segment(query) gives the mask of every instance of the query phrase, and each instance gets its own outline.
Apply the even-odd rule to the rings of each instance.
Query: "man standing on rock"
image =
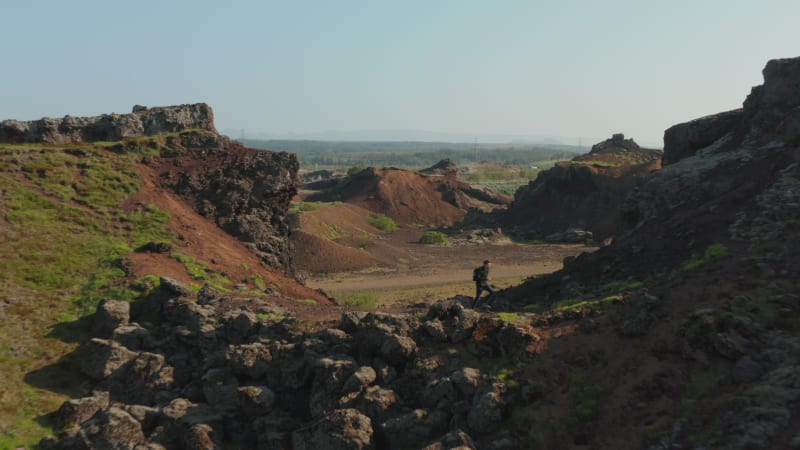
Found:
[[[476,284],[476,295],[472,305],[473,309],[477,306],[481,299],[481,295],[484,290],[490,293],[484,300],[484,308],[490,309],[490,305],[488,303],[489,299],[493,298],[495,292],[494,288],[490,283],[490,270],[491,264],[489,260],[485,260],[482,266],[480,266],[473,271],[473,280]]]

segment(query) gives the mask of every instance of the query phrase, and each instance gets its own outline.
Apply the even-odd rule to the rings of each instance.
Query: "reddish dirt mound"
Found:
[[[140,191],[130,198],[125,205],[127,209],[133,210],[142,206],[151,204],[162,210],[169,212],[171,218],[168,225],[177,235],[182,236],[181,244],[176,250],[199,261],[208,263],[211,270],[224,274],[236,283],[244,283],[254,290],[253,277],[259,277],[267,284],[278,286],[281,293],[291,298],[312,299],[319,303],[330,304],[330,300],[318,291],[305,287],[294,279],[276,270],[264,266],[260,259],[243,243],[226,233],[209,220],[201,216],[172,192],[158,187],[156,172],[150,167],[141,164],[138,168],[141,174],[142,184]],[[169,253],[134,253],[128,256],[133,261],[132,276],[136,278],[151,274],[170,277],[186,283],[195,282],[182,264],[170,257]]]
[[[342,184],[327,191],[308,196],[308,200],[342,201],[354,204],[374,212],[387,215],[402,225],[452,226],[462,220],[469,208],[478,208],[486,211],[505,206],[510,199],[491,193],[474,189],[469,184],[456,180],[456,174],[426,176],[416,172],[394,168],[369,168],[352,176]]]
[[[291,237],[294,249],[294,264],[302,270],[317,273],[347,271],[354,271],[377,265],[378,261],[367,252],[339,244],[331,240],[301,231],[295,231]]]
[[[304,272],[321,273],[355,271],[380,265],[392,264],[404,256],[404,252],[398,250],[384,239],[383,232],[369,223],[368,218],[372,212],[356,205],[345,203],[319,204],[315,210],[298,213],[297,228],[290,237],[294,250],[294,264],[297,269]]]

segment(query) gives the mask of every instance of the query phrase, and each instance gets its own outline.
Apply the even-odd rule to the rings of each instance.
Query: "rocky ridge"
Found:
[[[168,133],[173,133],[191,129],[197,129],[216,133],[212,109],[204,103],[186,105],[148,108],[143,106],[134,106],[131,114],[108,114],[92,117],[78,117],[66,116],[60,119],[48,118],[32,121],[3,120],[0,124],[0,143],[32,143],[41,142],[55,144],[103,141],[117,141],[127,138],[150,136]]]

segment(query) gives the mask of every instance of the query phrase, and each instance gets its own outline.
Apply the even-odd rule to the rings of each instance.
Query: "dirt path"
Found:
[[[417,243],[423,230],[413,229],[403,229],[380,236],[380,242],[371,246],[372,256],[377,260],[389,261],[385,264],[358,271],[335,271],[331,273],[310,273],[306,280],[306,286],[330,292],[376,291],[379,295],[382,290],[396,290],[436,286],[471,284],[472,270],[486,259],[492,261],[492,278],[497,281],[508,280],[497,284],[501,286],[508,285],[513,279],[517,282],[522,278],[554,272],[562,268],[564,258],[597,249],[581,245],[543,244],[534,245],[517,243],[507,240],[482,244],[466,244],[460,241],[450,245],[424,245]],[[384,252],[390,252],[391,258],[382,257]]]
[[[452,270],[448,267],[439,267],[424,271],[411,271],[397,270],[388,272],[368,273],[342,273],[320,278],[311,278],[305,283],[310,287],[327,291],[335,291],[344,292],[349,291],[411,288],[443,284],[456,284],[471,280],[471,268],[460,268]],[[536,262],[523,262],[512,265],[502,265],[495,263],[492,269],[492,279],[517,278],[551,273],[562,268],[562,261],[538,261]]]

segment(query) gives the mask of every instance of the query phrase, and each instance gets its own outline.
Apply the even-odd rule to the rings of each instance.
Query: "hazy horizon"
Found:
[[[782,0],[756,5],[749,1],[652,3],[629,1],[592,2],[492,2],[444,0],[435,2],[232,2],[190,1],[152,2],[14,2],[4,7],[5,22],[0,37],[9,44],[0,71],[0,120],[127,113],[135,103],[152,107],[207,101],[214,109],[218,130],[235,130],[234,136],[295,136],[373,134],[454,136],[462,143],[498,137],[545,139],[587,147],[620,131],[644,146],[661,147],[664,129],[677,123],[740,107],[751,87],[762,83],[761,70],[769,59],[797,56],[799,2]]]

